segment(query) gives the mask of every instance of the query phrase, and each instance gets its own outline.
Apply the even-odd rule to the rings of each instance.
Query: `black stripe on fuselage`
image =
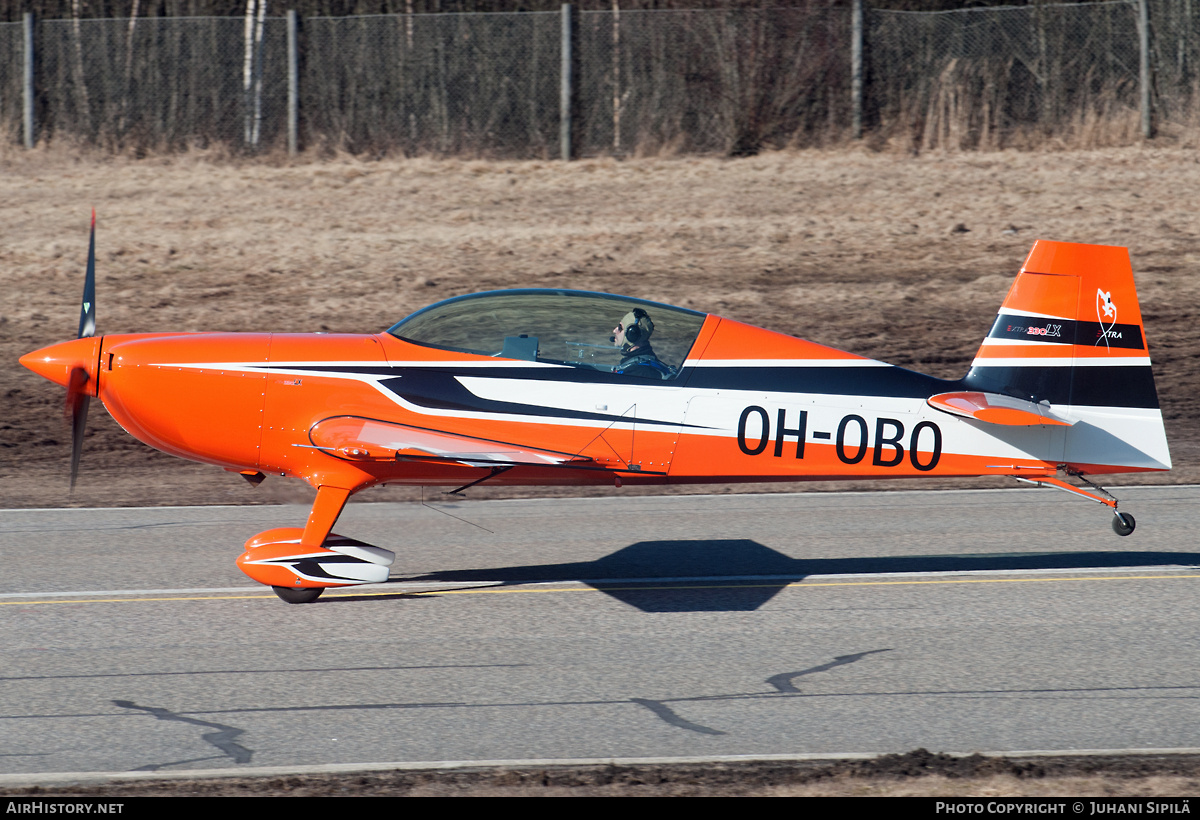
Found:
[[[467,396],[473,396],[456,378],[463,377],[532,381],[675,387],[726,390],[910,398],[922,399],[954,388],[958,384],[889,365],[819,366],[746,366],[684,367],[677,379],[667,380],[641,378],[586,368],[502,367],[436,367],[303,365],[286,367],[288,371],[339,372],[385,376],[380,382],[399,395],[419,395],[447,402],[447,408],[467,409],[460,406]],[[589,414],[597,418],[613,418],[597,414]]]
[[[1043,318],[1000,313],[987,338],[1014,341],[1034,341],[1047,343],[1104,346],[1111,348],[1145,350],[1141,327],[1135,324],[1102,325],[1098,322]]]
[[[437,367],[305,365],[285,367],[290,371],[369,374],[381,377],[380,384],[413,404],[434,409],[571,418],[608,422],[633,420],[629,417],[484,399],[468,390],[457,377],[473,377],[526,381],[679,387],[697,389],[869,397],[923,399],[941,393],[963,390],[985,391],[1060,405],[1159,408],[1152,370],[1148,365],[1059,367],[1035,365],[1012,367],[975,366],[964,380],[949,381],[893,366],[750,366],[687,367],[673,380],[646,379],[585,368],[505,367]],[[641,424],[677,425],[679,421],[638,419]]]
[[[689,388],[859,396],[922,399],[952,389],[957,384],[894,366],[841,366],[813,367],[766,366],[695,367],[686,381]]]
[[[1149,365],[1131,366],[1090,366],[1064,367],[1042,366],[973,366],[961,385],[967,389],[1004,394],[1036,402],[1047,401],[1055,405],[1114,407],[1157,409],[1159,405],[1152,370]]]
[[[400,377],[381,380],[380,384],[411,404],[426,408],[456,411],[575,419],[602,422],[606,424],[617,422],[635,422],[639,424],[679,427],[681,420],[659,420],[632,415],[617,415],[482,398],[473,393],[456,378],[459,374],[423,369],[409,369]],[[514,381],[528,381],[527,377],[514,379]],[[501,378],[513,378],[504,372]],[[493,378],[493,372],[485,375]],[[569,381],[561,378],[553,381]]]
[[[474,394],[459,381],[458,377],[474,377],[520,381],[543,381],[636,384],[663,384],[662,380],[650,380],[588,369],[507,367],[463,367],[445,366],[423,367],[376,365],[307,365],[288,364],[275,366],[282,371],[377,376],[379,384],[411,404],[430,409],[565,418],[603,422],[607,424],[622,422],[679,427],[681,422],[556,408],[530,404],[484,399]]]

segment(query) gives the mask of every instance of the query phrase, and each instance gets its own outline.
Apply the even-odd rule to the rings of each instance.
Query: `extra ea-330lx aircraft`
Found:
[[[293,604],[314,601],[325,588],[387,581],[394,553],[331,532],[350,495],[375,484],[467,487],[483,482],[513,485],[659,484],[1000,475],[1071,491],[1112,508],[1115,532],[1130,535],[1135,520],[1087,476],[1170,469],[1171,464],[1127,249],[1041,240],[1035,243],[964,379],[943,380],[718,316],[633,298],[559,289],[506,290],[462,296],[428,306],[378,334],[272,333],[149,333],[94,336],[94,221],[79,338],[26,354],[22,365],[67,388],[74,431],[71,477],[74,485],[88,401],[97,396],[124,430],[158,450],[241,473],[256,485],[267,474],[302,478],[318,491],[305,527],[274,528],[250,538],[237,562],[242,571]]]

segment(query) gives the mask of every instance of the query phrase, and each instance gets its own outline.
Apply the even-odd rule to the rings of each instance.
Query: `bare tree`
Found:
[[[127,127],[129,110],[132,102],[132,79],[134,59],[134,41],[139,10],[140,0],[133,0],[129,18],[126,43],[124,70],[124,86],[117,128],[118,135],[123,135]]]
[[[76,100],[79,111],[79,120],[83,128],[84,133],[90,136],[92,132],[91,124],[90,103],[85,78],[82,48],[82,41],[80,21],[81,11],[81,0],[71,0],[72,29],[73,37],[73,69]]]
[[[244,142],[248,145],[256,148],[259,142],[262,113],[261,105],[262,85],[262,42],[267,0],[247,0],[245,15],[244,38],[243,88],[245,104]]]

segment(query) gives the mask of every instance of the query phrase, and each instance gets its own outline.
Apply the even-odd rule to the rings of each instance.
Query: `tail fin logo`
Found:
[[[1113,334],[1117,319],[1117,307],[1111,299],[1111,291],[1106,292],[1098,288],[1096,299],[1096,313],[1100,328],[1099,338],[1094,344],[1099,345],[1100,338],[1104,340],[1107,348],[1109,348],[1109,336]],[[1105,318],[1110,319],[1106,324]]]

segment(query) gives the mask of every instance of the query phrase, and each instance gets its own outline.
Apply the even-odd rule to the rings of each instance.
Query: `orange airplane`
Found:
[[[256,484],[269,474],[304,479],[317,491],[306,526],[268,530],[250,539],[237,563],[245,573],[291,603],[313,602],[325,588],[387,581],[394,553],[331,532],[349,496],[372,485],[401,484],[466,488],[484,482],[509,485],[661,484],[1000,475],[1074,492],[1112,508],[1114,531],[1128,536],[1136,521],[1085,476],[1170,469],[1171,463],[1128,255],[1125,248],[1042,241],[1035,243],[964,379],[942,380],[725,318],[634,298],[559,289],[506,290],[456,297],[420,310],[381,334],[153,333],[95,336],[94,219],[78,338],[29,353],[20,360],[25,367],[67,388],[67,407],[74,424],[71,483],[75,481],[88,402],[97,396],[124,430],[158,450],[240,473]]]

